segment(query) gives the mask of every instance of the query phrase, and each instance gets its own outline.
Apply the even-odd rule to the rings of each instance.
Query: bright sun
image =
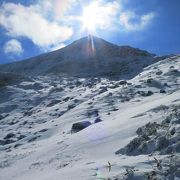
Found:
[[[93,3],[83,9],[83,14],[81,18],[81,19],[83,26],[83,30],[88,30],[89,33],[94,33],[96,29],[97,24],[98,25],[101,20],[101,19],[99,15],[99,8],[98,3]]]

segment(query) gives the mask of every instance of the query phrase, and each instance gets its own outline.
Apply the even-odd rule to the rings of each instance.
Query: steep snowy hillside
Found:
[[[132,79],[128,80],[119,80],[115,81],[108,78],[82,78],[54,76],[46,76],[32,77],[32,79],[26,79],[13,83],[7,83],[0,88],[0,180],[29,180],[33,179],[44,180],[94,180],[102,179],[109,180],[136,179],[140,180],[151,179],[180,179],[180,100],[180,56],[174,56],[163,60],[144,68],[142,72]],[[37,62],[36,60],[28,61],[12,65],[16,70],[22,66],[22,63]],[[78,41],[67,48],[74,46],[79,48]],[[11,67],[11,65],[7,65],[5,69]],[[66,48],[61,51],[65,52]],[[34,68],[34,72],[38,69]]]
[[[0,71],[12,72],[17,73],[32,75],[44,75],[51,74],[73,76],[81,77],[102,76],[114,76],[114,75],[128,78],[133,77],[143,70],[142,68],[155,62],[154,55],[142,50],[137,49],[127,46],[118,46],[110,43],[102,39],[95,37],[86,37],[81,39],[74,42],[68,46],[59,50],[20,62],[13,63],[6,65],[0,66]]]

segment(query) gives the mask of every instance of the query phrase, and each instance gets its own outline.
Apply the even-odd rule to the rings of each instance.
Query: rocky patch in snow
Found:
[[[132,140],[131,141],[127,146],[117,151],[116,154],[126,154],[131,156],[143,154],[149,154],[157,152],[161,154],[163,154],[180,153],[180,105],[176,105],[176,106],[170,108],[169,113],[169,114],[161,123],[151,122],[153,123],[148,122],[145,126],[138,128],[136,132],[138,136]]]
[[[31,79],[26,77],[26,79],[24,76],[16,74],[17,73],[4,72],[0,72],[0,88],[6,86],[10,84],[13,84],[18,83],[25,80],[29,80]]]
[[[154,158],[154,162],[150,164],[152,164],[153,169],[149,172],[139,173],[135,171],[131,168],[127,171],[125,175],[125,179],[140,179],[144,180],[149,179],[153,180],[157,179],[160,180],[164,180],[168,179],[173,180],[176,178],[180,178],[180,105],[174,105],[168,108],[168,114],[164,120],[160,123],[152,122],[153,123],[148,123],[144,126],[138,128],[136,132],[138,136],[132,140],[123,148],[117,151],[116,150],[116,154],[124,154],[130,156],[135,156],[145,154],[149,156]],[[161,159],[159,160],[157,157],[158,154]]]

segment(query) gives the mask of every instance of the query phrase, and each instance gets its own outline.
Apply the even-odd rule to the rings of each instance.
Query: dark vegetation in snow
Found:
[[[180,105],[178,105],[171,108],[170,107],[169,114],[161,123],[151,122],[153,123],[148,122],[145,126],[138,128],[136,132],[138,136],[132,140],[131,141],[127,146],[117,151],[116,154],[124,154],[132,156],[136,155],[145,154],[149,154],[157,152],[161,154],[163,154],[180,153]]]
[[[138,128],[136,132],[138,136],[132,140],[123,148],[117,151],[116,150],[116,154],[125,154],[129,156],[135,156],[144,154],[148,154],[149,156],[154,158],[154,162],[151,162],[152,166],[152,171],[143,173],[139,173],[134,170],[134,168],[129,168],[124,175],[124,178],[127,179],[158,180],[174,180],[176,176],[176,178],[180,178],[180,105],[175,105],[168,108],[168,114],[164,120],[160,123],[152,122],[154,123],[148,123],[144,126]],[[161,159],[156,159],[158,158],[154,157],[158,155],[167,155]]]

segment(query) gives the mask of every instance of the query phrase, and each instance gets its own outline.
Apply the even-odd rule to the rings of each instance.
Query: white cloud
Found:
[[[24,6],[20,4],[8,3],[3,3],[0,9],[1,12],[0,17],[0,25],[2,25],[6,30],[8,35],[14,37],[25,37],[33,41],[33,43],[41,47],[46,47],[57,44],[57,43],[61,43],[67,40],[71,37],[73,33],[73,29],[70,27],[64,25],[60,25],[57,21],[48,20],[42,12],[42,10],[39,5],[34,5]]]
[[[36,8],[41,12],[39,13],[49,15],[50,13],[52,17],[56,20],[58,20],[58,19],[63,17],[63,16],[67,11],[69,9],[75,4],[75,0],[45,0],[41,1],[43,0],[38,0],[38,2],[36,6]]]
[[[126,12],[122,12],[120,16],[120,23],[123,28],[125,28],[125,30],[130,31],[134,31],[141,30],[145,28],[151,23],[155,16],[155,13],[152,12],[141,16],[136,14],[132,11],[124,11]]]
[[[104,4],[101,6],[100,5],[100,9],[99,13],[101,17],[102,21],[100,24],[100,26],[102,29],[106,29],[109,28],[110,30],[112,23],[113,25],[113,20],[114,20],[117,14],[120,9],[120,4],[116,1],[112,1],[114,2],[111,2]]]
[[[7,42],[6,43],[4,46],[4,52],[7,54],[11,54],[18,55],[22,54],[24,50],[23,49],[21,43],[15,39],[13,39]]]

